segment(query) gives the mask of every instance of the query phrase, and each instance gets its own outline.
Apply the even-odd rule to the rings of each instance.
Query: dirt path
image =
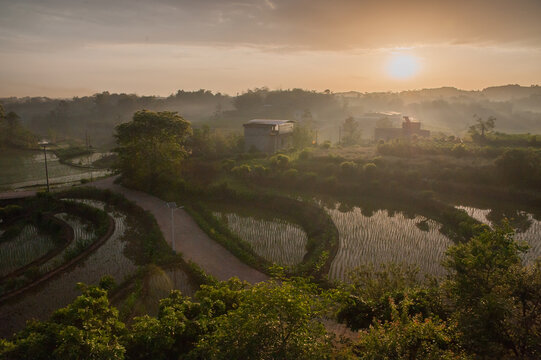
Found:
[[[198,226],[192,218],[183,209],[177,209],[174,214],[175,248],[177,252],[181,252],[186,260],[191,260],[200,266],[208,273],[220,280],[226,280],[235,276],[242,280],[254,283],[269,279],[266,275],[243,263],[226,249],[207,236]],[[158,198],[142,192],[128,189],[113,183],[114,178],[110,177],[91,184],[102,189],[108,189],[122,194],[127,198],[154,215],[167,242],[171,245],[171,213],[165,202]]]
[[[269,279],[266,275],[243,263],[226,249],[207,236],[198,226],[192,218],[183,209],[176,209],[174,215],[175,250],[182,253],[185,259],[193,261],[200,266],[209,274],[223,281],[235,276],[242,280],[252,283],[263,281]],[[171,214],[164,201],[149,194],[129,189],[113,183],[114,176],[88,184],[101,189],[108,189],[123,194],[127,199],[132,201],[142,208],[151,212],[156,219],[167,242],[171,246]],[[31,196],[35,195],[35,191],[0,192],[0,199],[6,199]]]

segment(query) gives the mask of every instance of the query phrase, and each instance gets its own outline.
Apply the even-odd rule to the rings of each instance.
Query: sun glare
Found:
[[[403,54],[394,54],[390,59],[387,64],[387,73],[392,77],[398,79],[406,79],[410,78],[414,76],[419,72],[420,66],[419,62],[417,58],[411,55]]]

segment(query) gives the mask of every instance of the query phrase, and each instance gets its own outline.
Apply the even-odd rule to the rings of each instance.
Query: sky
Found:
[[[233,95],[253,88],[266,86],[272,89],[302,88],[320,91],[393,91],[450,86],[466,89],[481,89],[489,86],[509,84],[541,84],[541,0],[376,0],[235,0],[0,0],[0,97],[23,96],[74,97],[105,91],[167,96],[179,89],[196,90],[203,88]]]

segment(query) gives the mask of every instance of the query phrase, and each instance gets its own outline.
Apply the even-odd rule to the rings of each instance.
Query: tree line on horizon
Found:
[[[364,113],[393,111],[415,116],[422,121],[425,127],[456,134],[467,132],[473,113],[485,118],[497,117],[500,130],[511,132],[541,132],[541,91],[539,87],[504,86],[486,89],[478,92],[464,91],[453,88],[430,89],[392,93],[362,93],[358,92],[336,93],[329,91],[319,92],[300,89],[276,90],[258,88],[233,96],[202,89],[197,91],[180,90],[167,97],[149,96],[140,96],[133,94],[112,94],[107,91],[89,96],[66,99],[53,99],[44,97],[4,98],[0,100],[7,112],[14,112],[19,115],[21,124],[40,136],[55,140],[91,137],[90,141],[97,145],[113,144],[114,126],[129,121],[135,111],[143,109],[155,111],[176,111],[197,127],[207,124],[214,128],[242,130],[241,123],[253,118],[284,118],[302,121],[308,113],[318,128],[338,127],[349,116],[359,119],[361,127],[374,126],[361,120]]]

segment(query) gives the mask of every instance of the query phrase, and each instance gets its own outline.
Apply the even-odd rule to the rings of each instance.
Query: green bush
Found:
[[[283,154],[278,154],[271,157],[270,160],[271,165],[276,168],[282,170],[284,170],[288,168],[290,164],[290,158],[287,156]]]
[[[354,162],[350,161],[345,161],[340,164],[340,170],[343,175],[345,175],[350,176],[355,174],[357,167],[357,166]]]
[[[375,173],[377,169],[377,168],[376,164],[372,163],[368,163],[363,165],[363,173],[368,176],[373,176]]]
[[[299,175],[299,173],[297,169],[292,168],[287,170],[283,173],[283,177],[287,180],[285,181],[292,180],[294,181],[298,179]]]
[[[231,169],[231,173],[235,176],[239,177],[240,178],[245,178],[249,177],[252,171],[251,167],[249,165],[245,164],[242,165],[234,167]]]

